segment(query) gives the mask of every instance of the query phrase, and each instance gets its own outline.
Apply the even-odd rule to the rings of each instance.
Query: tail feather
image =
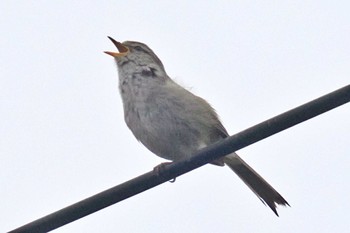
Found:
[[[276,204],[282,205],[284,206],[289,205],[287,201],[267,182],[255,171],[246,163],[235,153],[233,153],[223,158],[224,159],[225,164],[229,166],[244,182],[258,197],[262,202],[270,207],[274,213],[278,216],[276,208]]]

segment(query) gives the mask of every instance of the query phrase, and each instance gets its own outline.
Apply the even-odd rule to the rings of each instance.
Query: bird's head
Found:
[[[118,52],[113,52],[105,51],[105,53],[115,58],[119,71],[122,71],[126,73],[142,72],[146,72],[148,70],[155,75],[160,76],[166,76],[166,71],[165,73],[164,67],[161,61],[153,51],[145,44],[139,42],[131,41],[126,41],[122,43],[117,41],[110,37],[108,37],[118,49]]]

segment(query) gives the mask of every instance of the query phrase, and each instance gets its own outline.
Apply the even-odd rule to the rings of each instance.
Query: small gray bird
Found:
[[[192,156],[195,152],[228,136],[228,133],[220,121],[214,109],[203,99],[193,94],[173,81],[167,74],[161,61],[148,46],[140,42],[128,41],[121,43],[109,37],[120,52],[104,52],[114,57],[118,68],[119,78],[119,86],[124,108],[125,122],[138,140],[151,151],[157,155],[167,160],[176,161]],[[258,197],[262,202],[267,204],[278,217],[275,204],[289,205],[287,201],[255,171],[234,152],[211,163],[220,166],[228,165]]]

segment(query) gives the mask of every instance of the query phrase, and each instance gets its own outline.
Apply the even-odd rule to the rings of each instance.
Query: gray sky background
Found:
[[[163,160],[154,155],[137,142],[124,123],[122,106],[117,87],[118,83],[116,67],[112,58],[101,51],[116,49],[106,36],[111,36],[120,41],[129,40],[141,41],[149,45],[161,58],[169,75],[178,82],[209,101],[217,111],[228,131],[232,134],[348,84],[350,79],[350,1],[295,1],[98,1],[0,1],[0,23],[1,29],[0,78],[0,232],[8,231],[149,171]],[[347,232],[350,228],[349,214],[350,204],[350,158],[349,153],[350,123],[350,104],[331,111],[237,152],[291,203],[291,208],[279,208],[279,219],[228,169],[209,165],[178,178],[175,183],[167,183],[58,229],[54,232],[262,232]]]

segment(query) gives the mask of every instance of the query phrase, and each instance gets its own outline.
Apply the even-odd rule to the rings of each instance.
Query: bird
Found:
[[[168,76],[162,62],[154,52],[144,43],[133,41],[117,42],[113,37],[108,37],[117,48],[118,52],[103,51],[113,57],[116,63],[119,77],[119,89],[123,104],[125,122],[137,140],[157,156],[173,162],[192,157],[196,151],[230,136],[219,119],[218,115],[211,105],[204,99],[195,95],[185,88],[181,86]],[[210,163],[221,167],[226,165],[237,174],[240,179],[253,191],[256,196],[278,216],[277,205],[290,206],[288,202],[263,178],[240,157],[234,152]]]

